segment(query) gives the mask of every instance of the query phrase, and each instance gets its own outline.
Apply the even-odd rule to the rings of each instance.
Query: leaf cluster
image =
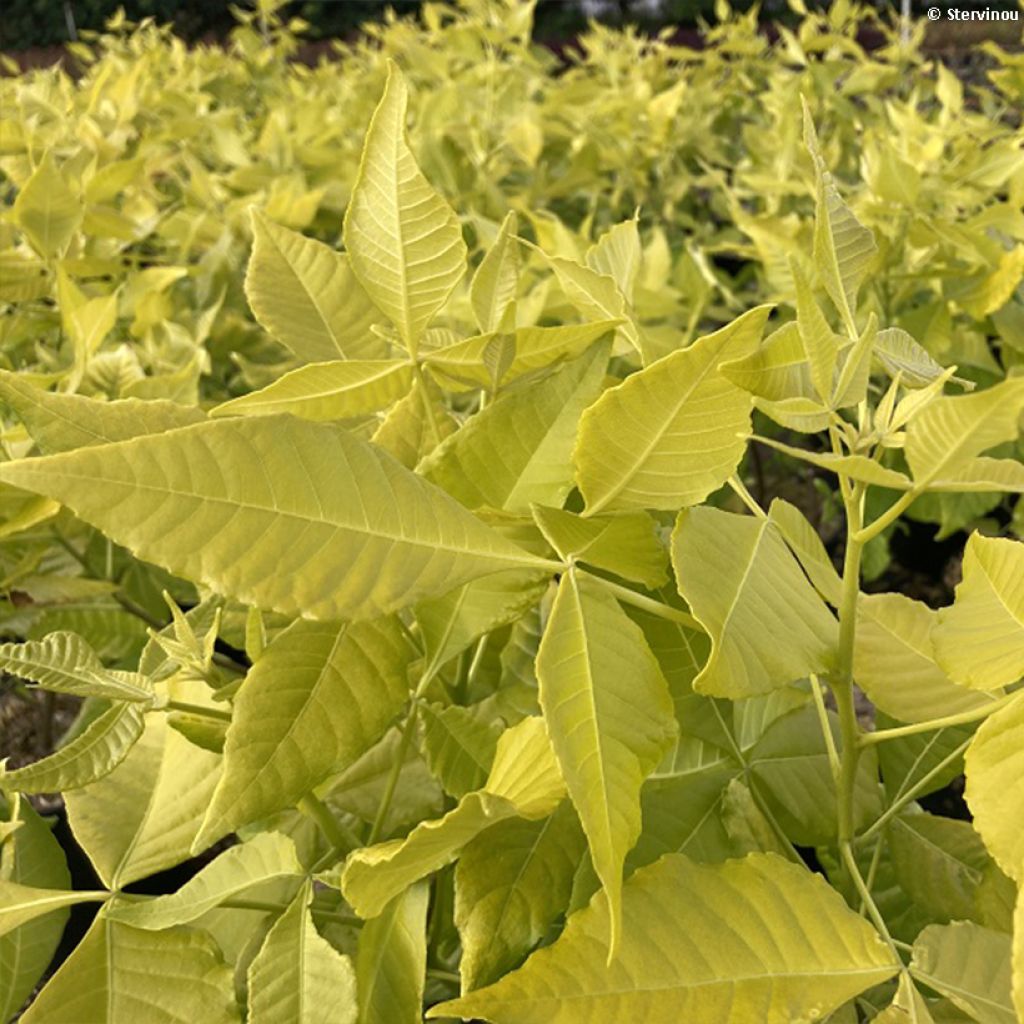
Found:
[[[34,158],[26,136],[112,116],[145,152],[107,164],[51,146],[23,178],[9,216],[12,261],[42,270],[16,316],[58,319],[65,345],[11,343],[0,396],[12,411],[0,476],[8,512],[0,540],[7,591],[0,668],[31,686],[85,699],[76,725],[54,754],[24,767],[0,766],[0,945],[5,1016],[16,1011],[50,961],[71,905],[100,904],[89,932],[24,1013],[24,1021],[400,1022],[436,1018],[497,1021],[755,1020],[1010,1021],[1024,1009],[1021,949],[1024,547],[1011,538],[972,531],[954,603],[937,611],[900,593],[861,593],[872,544],[923,504],[1024,492],[1020,437],[1024,383],[1007,343],[987,377],[907,321],[904,307],[931,300],[980,332],[1013,320],[1013,260],[987,265],[984,303],[948,290],[971,276],[940,263],[947,240],[893,246],[869,200],[835,179],[854,128],[816,132],[814,92],[796,118],[803,79],[733,17],[693,73],[763,73],[793,90],[771,123],[771,89],[741,99],[760,105],[744,134],[786,130],[757,151],[801,170],[719,155],[734,171],[705,201],[731,210],[733,222],[696,229],[683,208],[662,227],[616,209],[638,197],[626,178],[571,225],[550,208],[608,172],[604,154],[548,181],[550,137],[603,140],[601,122],[572,123],[588,101],[635,113],[637,99],[593,90],[599,74],[690,57],[596,28],[581,71],[553,79],[526,44],[530,7],[428,8],[425,30],[398,19],[381,31],[385,55],[356,46],[351,70],[280,71],[287,32],[265,53],[240,41],[235,61],[188,54],[153,28],[107,41],[93,80],[26,80],[11,169]],[[498,111],[511,101],[498,84],[546,81],[533,175],[504,174],[456,90],[408,127],[408,97],[456,57],[436,45],[454,35]],[[798,506],[778,497],[765,509],[745,485],[744,460],[757,444],[829,480],[845,528],[841,568]],[[202,146],[174,146],[166,75],[244,106],[243,74],[277,95],[256,137],[222,114],[201,124],[234,170],[203,173]],[[156,219],[155,263],[100,286],[90,280],[116,248],[95,224],[96,180],[125,182],[108,196]],[[998,191],[1020,194],[1019,145],[993,108],[956,115],[992,135],[963,159],[1005,154],[974,230],[991,256],[1018,230]],[[26,796],[57,791],[101,887],[72,889],[60,850]],[[789,222],[792,242],[727,281],[707,260],[736,241],[744,216],[765,245]],[[849,25],[813,15],[784,47],[822,46],[826,58],[803,65],[811,79],[850,51]],[[964,770],[973,824],[928,813],[919,801]],[[143,897],[132,885],[227,841],[177,892]],[[364,83],[326,122],[323,105],[285,102],[290,84]],[[946,130],[956,98],[940,72],[919,131]],[[142,170],[169,151],[193,170],[166,207],[155,198],[174,181]],[[271,167],[324,176],[276,206]],[[326,202],[344,210],[340,250],[313,236]],[[106,94],[120,61],[157,106]],[[379,71],[387,74],[355,143],[347,126]],[[655,196],[668,203],[679,184],[633,162]],[[736,182],[773,179],[755,215]],[[149,33],[164,39],[171,70],[146,64]],[[453,156],[429,129],[434,116],[467,147]],[[898,257],[919,282],[898,295],[890,284]],[[873,731],[857,720],[856,687],[877,709]],[[293,122],[307,117],[327,150],[305,145]],[[413,90],[386,49],[405,45]],[[702,145],[733,146],[721,124]],[[131,342],[109,346],[128,315]],[[244,281],[234,272],[252,234]]]

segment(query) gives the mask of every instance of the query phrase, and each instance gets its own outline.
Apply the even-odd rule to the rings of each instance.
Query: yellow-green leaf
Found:
[[[619,607],[617,602],[588,577],[569,570],[562,578],[537,656],[540,701],[563,777],[587,838],[594,867],[607,895],[611,906],[612,949],[617,943],[620,918],[623,862],[641,831],[640,788],[672,743],[677,731],[668,685],[638,626]]]
[[[238,827],[294,805],[333,772],[343,770],[379,740],[408,697],[407,667],[412,653],[394,617],[367,622],[336,624],[298,620],[275,638],[250,671],[238,695],[225,742],[224,771],[196,844],[198,849]]]
[[[501,735],[495,757],[485,788],[465,795],[456,807],[440,819],[421,822],[407,837],[355,850],[346,861],[340,884],[346,900],[361,917],[372,918],[381,913],[389,902],[415,882],[453,861],[463,846],[490,825],[509,817],[546,818],[566,793],[542,719],[527,718]]]
[[[78,789],[108,775],[125,759],[144,731],[144,712],[138,703],[118,702],[91,721],[83,731],[53,753],[29,765],[10,771],[0,761],[0,789],[32,793],[43,793]]]
[[[1024,830],[1019,825],[1024,819],[1024,789],[1019,782],[1024,775],[1024,698],[1018,698],[985,720],[975,734],[965,758],[966,800],[973,816],[973,823],[993,857],[1004,872],[1019,883],[1024,883]]]
[[[378,359],[386,354],[386,343],[369,329],[382,317],[352,271],[349,258],[321,243],[272,222],[261,211],[252,211],[253,249],[245,281],[245,291],[255,318],[272,335],[305,362],[345,359]]]
[[[429,899],[429,888],[425,882],[410,887],[393,899],[379,915],[365,924],[360,932],[356,966],[359,1009],[358,1024],[421,1024],[422,1019],[427,953],[427,911]]]
[[[0,879],[0,936],[4,936],[30,922],[54,911],[84,902],[104,901],[109,895],[106,891],[67,891],[29,886],[17,882]]]
[[[27,799],[18,799],[8,803],[0,794],[0,880],[44,890],[66,890],[72,885],[63,850],[47,823],[36,813]],[[59,945],[69,913],[65,909],[46,914],[0,938],[0,1020],[12,1020],[28,998],[50,963]],[[0,908],[0,922],[4,914]]]
[[[59,631],[48,634],[43,640],[0,645],[0,669],[11,674],[38,684],[42,689],[85,697],[91,696],[105,699],[152,704],[155,696],[148,680],[140,674],[107,669],[94,651],[83,638],[72,632]]]
[[[569,802],[563,802],[549,818],[537,821],[509,819],[492,826],[466,845],[455,871],[455,919],[463,949],[459,967],[464,990],[469,991],[490,983],[515,967],[544,937],[555,920],[568,907],[573,877],[585,851],[585,839]]]
[[[803,111],[805,144],[810,152],[816,176],[816,208],[814,238],[814,258],[830,298],[846,324],[852,327],[858,290],[877,251],[872,231],[862,225],[842,199],[822,158],[809,109],[804,101]]]
[[[392,321],[406,347],[414,353],[421,336],[465,272],[466,250],[458,217],[445,201],[434,191],[418,167],[408,143],[406,126],[407,90],[400,70],[390,61],[386,87],[368,128],[359,170],[344,220],[344,241],[355,274],[375,304]]]
[[[667,855],[652,866],[638,870],[623,887],[623,937],[618,954],[607,963],[608,901],[600,895],[585,909],[572,916],[560,938],[494,985],[430,1009],[428,1017],[484,1018],[497,1024],[612,1024],[626,1020],[714,1022],[718,1024],[783,1024],[822,1018],[852,997],[894,975],[899,966],[876,932],[819,876],[770,854],[757,854],[713,866],[701,866],[680,855]]]
[[[144,1021],[148,1024],[182,1024],[186,1021],[201,1021],[205,1024],[238,1024],[240,1018],[234,995],[231,968],[225,964],[212,939],[202,930],[183,928],[151,933],[111,921],[101,913],[73,953],[61,966],[22,1018],[24,1024],[118,1024],[128,1021]],[[162,984],[154,984],[153,978],[162,978]]]
[[[358,1013],[355,971],[349,958],[338,952],[317,931],[309,911],[309,905],[313,894],[312,883],[307,881],[268,933],[258,953],[248,968],[249,1024],[356,1024]]]
[[[477,323],[482,333],[498,331],[510,308],[514,308],[520,268],[518,242],[515,237],[517,229],[517,218],[514,211],[510,211],[506,216],[493,243],[474,274],[470,288],[470,296]]]
[[[653,508],[670,510],[699,502],[724,483],[735,470],[745,448],[745,435],[749,432],[752,401],[748,393],[722,376],[717,367],[725,360],[743,357],[756,347],[771,307],[763,306],[746,313],[725,328],[655,362],[608,391],[583,415],[575,455],[578,485],[586,501],[587,515],[607,509]]]
[[[25,233],[32,245],[41,256],[52,258],[63,254],[82,219],[83,211],[81,200],[72,190],[54,161],[52,152],[47,151],[15,200],[12,210],[15,222]]]
[[[922,722],[982,707],[995,698],[954,683],[936,662],[933,653],[932,637],[939,613],[902,594],[890,593],[859,596],[854,651],[854,678],[876,706],[902,722]]]
[[[933,637],[937,661],[953,680],[975,689],[990,690],[1016,682],[1024,673],[1024,543],[1008,539],[991,538],[973,532],[968,541],[963,560],[963,581],[957,586],[954,604],[940,610]]]
[[[697,692],[735,699],[763,694],[813,673],[825,673],[832,667],[838,640],[838,625],[788,549],[779,530],[770,520],[738,515],[707,507],[682,511],[673,535],[672,558],[680,592],[713,640],[710,657],[692,685]]]
[[[1012,1004],[1011,985],[1011,940],[1009,936],[966,921],[946,925],[930,925],[921,932],[914,943],[910,972],[915,979],[945,996],[979,1024],[1019,1024]]]
[[[293,840],[277,832],[262,832],[246,842],[227,848],[194,875],[178,891],[140,902],[117,901],[108,911],[107,918],[147,930],[159,930],[193,922],[223,902],[262,884],[278,879],[301,876],[303,869],[297,858]]]
[[[923,488],[933,481],[953,477],[986,449],[1018,437],[1021,413],[1024,408],[1024,377],[1014,377],[980,392],[968,395],[939,397],[927,405],[911,419],[907,427],[905,453],[916,485]]]
[[[251,605],[288,614],[328,620],[375,617],[499,569],[536,566],[539,561],[485,526],[439,490],[406,470],[376,447],[340,429],[283,416],[214,420],[192,427],[48,457],[2,464],[0,479],[56,499],[141,557]]]
[[[418,473],[447,491],[469,508],[488,506],[514,512],[527,512],[533,502],[561,506],[572,486],[572,455],[580,416],[600,392],[610,348],[605,344],[570,362],[541,381],[508,390],[466,422],[460,430],[441,443],[418,467]]]
[[[149,715],[144,732],[124,760],[108,776],[64,795],[72,831],[103,881],[109,888],[118,888],[187,859],[220,775],[220,756],[196,747],[170,727],[162,715]]]
[[[658,538],[655,521],[648,513],[641,511],[614,513],[585,517],[560,509],[535,506],[532,511],[537,524],[561,558],[575,560],[616,574],[654,589],[667,582],[668,552]]]
[[[160,399],[142,400],[131,398],[107,402],[75,395],[43,391],[9,371],[0,370],[0,398],[13,408],[42,452],[50,454],[123,440],[147,434],[158,433],[200,422],[206,418],[200,409]]]
[[[408,392],[412,382],[413,367],[404,360],[342,360],[307,365],[293,370],[264,388],[230,400],[216,407],[210,415],[216,416],[288,413],[312,421],[325,421],[352,418],[385,409]]]

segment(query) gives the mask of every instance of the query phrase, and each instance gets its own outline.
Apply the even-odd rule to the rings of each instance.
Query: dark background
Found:
[[[105,20],[123,6],[130,21],[152,16],[160,23],[173,22],[177,33],[188,40],[225,37],[235,23],[229,3],[204,0],[8,0],[0,17],[0,49],[11,52],[66,43],[78,29],[102,30]],[[701,18],[713,21],[714,0],[538,0],[535,34],[542,41],[580,32],[590,16],[610,24],[635,23],[653,31],[666,25],[695,26]],[[421,0],[392,0],[391,4],[376,0],[291,0],[281,12],[287,17],[300,17],[311,24],[307,36],[313,40],[352,35],[365,20],[378,20],[389,5],[402,14],[416,12]],[[762,0],[760,17],[767,21],[793,22],[799,19],[784,0]],[[882,12],[899,10],[899,0],[874,0],[869,5]],[[986,0],[985,8],[1015,9],[1018,5],[1008,0]],[[912,12],[920,18],[934,0],[913,0]],[[819,10],[829,7],[828,0],[806,0],[806,7]],[[752,0],[733,0],[734,9],[749,10]],[[960,7],[979,6],[979,0],[956,0]]]

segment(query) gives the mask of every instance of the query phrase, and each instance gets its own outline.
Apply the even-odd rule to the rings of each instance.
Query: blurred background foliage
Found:
[[[161,23],[173,23],[175,33],[187,40],[224,37],[234,24],[229,4],[187,0],[47,0],[8,0],[0,24],[0,48],[15,51],[34,47],[58,45],[73,40],[79,29],[98,30],[122,7],[133,22],[150,17]],[[541,40],[557,39],[583,31],[590,18],[615,26],[633,22],[652,32],[669,25],[693,26],[714,19],[715,0],[539,0],[534,21],[534,37]],[[354,34],[365,21],[381,21],[389,7],[404,15],[418,13],[423,0],[293,0],[285,6],[287,15],[303,19],[308,24],[307,35],[312,41]],[[792,25],[800,16],[786,0],[761,0],[757,7],[763,20]],[[881,13],[899,6],[898,0],[874,0],[868,5]],[[806,8],[816,11],[827,10],[833,0],[807,0]],[[928,5],[927,0],[913,0],[912,13],[922,17]],[[750,11],[755,0],[741,0],[733,6],[739,11]],[[1013,0],[998,0],[987,7],[1013,9]]]
[[[719,6],[701,47],[594,22],[559,54],[536,44],[535,6],[522,0],[477,0],[424,4],[417,14],[390,13],[351,39],[328,42],[314,67],[292,59],[312,30],[293,5],[265,0],[260,10],[233,8],[229,32],[216,43],[186,43],[167,25],[115,15],[98,31],[80,27],[69,52],[75,75],[57,67],[20,74],[10,61],[0,82],[0,366],[45,387],[95,397],[165,398],[205,406],[260,388],[294,366],[294,356],[254,320],[243,285],[252,246],[252,207],[277,224],[337,247],[364,134],[391,58],[400,65],[410,84],[410,143],[428,178],[459,213],[475,266],[511,209],[520,215],[520,234],[555,257],[580,262],[605,231],[636,216],[643,252],[627,311],[648,363],[764,302],[779,303],[778,321],[792,320],[795,290],[789,260],[806,258],[813,230],[814,175],[801,138],[800,101],[806,98],[841,195],[878,243],[861,303],[884,327],[901,328],[936,360],[983,389],[1024,368],[1024,55],[991,41],[972,48],[976,69],[964,80],[924,48],[925,21],[904,37],[893,12],[843,0],[817,12],[791,0],[792,23],[766,38],[757,12]],[[88,532],[68,534],[87,567],[54,541],[47,510],[11,488],[0,493],[0,626],[8,635],[33,636],[72,627],[116,663],[129,662],[144,641],[145,616],[162,617],[166,580]],[[961,530],[982,525],[989,533],[1024,533],[1024,504],[1010,494],[946,494],[913,507],[929,538],[952,538],[948,557],[955,560]],[[834,491],[825,475],[754,446],[757,463],[746,468],[762,493],[782,494],[800,506],[834,549],[839,540]],[[526,248],[517,326],[571,323],[595,316]],[[898,570],[923,574],[910,591],[938,602],[950,591],[946,563],[915,566],[912,551],[893,552],[917,526],[903,521],[873,541],[865,564],[869,579]],[[465,283],[448,307],[436,344],[476,333]],[[8,419],[2,441],[15,457],[32,447],[23,426]],[[118,582],[117,597],[72,583],[82,573]],[[766,421],[757,430],[785,438],[786,431]]]

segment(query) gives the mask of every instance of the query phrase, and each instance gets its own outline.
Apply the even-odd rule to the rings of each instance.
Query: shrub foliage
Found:
[[[869,60],[853,41],[858,11],[840,3],[769,47],[749,16],[726,18],[702,54],[598,28],[564,75],[528,44],[531,7],[510,2],[426,8],[422,28],[396,19],[337,65],[287,67],[293,35],[276,21],[270,45],[243,19],[229,54],[189,50],[152,25],[98,39],[79,83],[53,72],[5,81],[2,170],[14,199],[4,222],[1,397],[9,410],[2,481],[3,671],[40,689],[83,699],[75,725],[50,757],[0,769],[0,1010],[15,1014],[49,964],[72,905],[98,904],[90,929],[24,1013],[24,1022],[410,1022],[428,1018],[578,1024],[589,1021],[1011,1020],[1024,1009],[1021,942],[1024,794],[1024,550],[1019,541],[1020,462],[1024,158],[1012,107],[1021,94],[1017,59],[993,49],[991,84],[970,89],[896,40]],[[955,601],[937,610],[907,594],[861,590],[888,562],[886,541],[909,515],[969,534]],[[750,487],[753,450],[825,493],[842,540],[838,565],[807,516],[809,484],[786,499]],[[58,791],[98,886],[72,887],[60,848],[26,797]],[[929,813],[919,802],[964,771],[972,823]],[[204,853],[191,880],[162,896],[142,895],[135,884]],[[857,716],[858,689],[874,706],[873,729]]]

